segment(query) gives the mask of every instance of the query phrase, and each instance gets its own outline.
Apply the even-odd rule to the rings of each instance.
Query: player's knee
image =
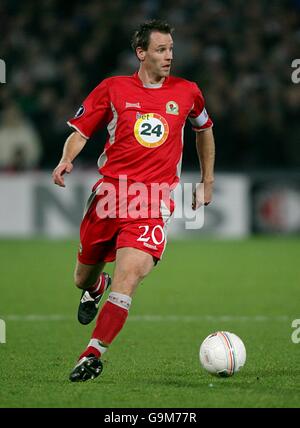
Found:
[[[148,272],[149,274],[148,269],[147,269],[143,266],[141,266],[137,268],[134,273],[135,275],[135,276],[139,282],[143,280],[148,274]]]
[[[76,287],[80,289],[85,289],[86,287],[86,278],[85,276],[80,274],[77,272],[75,272],[74,275],[74,282]]]
[[[130,269],[125,269],[119,272],[118,278],[120,283],[122,283],[124,287],[125,286],[129,287],[134,286],[141,282],[147,275],[148,272],[146,270],[143,266],[137,266]]]

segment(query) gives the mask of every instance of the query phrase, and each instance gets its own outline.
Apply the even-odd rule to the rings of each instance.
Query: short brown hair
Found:
[[[167,22],[158,20],[150,20],[140,25],[138,29],[134,33],[132,39],[131,46],[136,54],[136,47],[140,47],[144,50],[147,50],[150,42],[150,37],[151,33],[155,31],[166,34],[172,34],[174,30]]]

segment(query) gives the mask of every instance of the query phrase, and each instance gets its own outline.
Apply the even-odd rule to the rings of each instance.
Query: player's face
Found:
[[[167,77],[170,73],[171,65],[173,57],[173,40],[170,34],[166,34],[158,32],[152,32],[150,36],[150,42],[147,51],[144,51],[145,56],[144,57],[143,66],[147,69],[148,73],[158,78]]]

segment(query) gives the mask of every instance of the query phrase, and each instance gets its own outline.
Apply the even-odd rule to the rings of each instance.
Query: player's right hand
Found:
[[[54,183],[61,187],[65,187],[64,179],[63,175],[66,173],[70,173],[71,172],[73,168],[73,164],[70,162],[62,162],[58,164],[58,165],[54,170],[52,174],[52,176]]]

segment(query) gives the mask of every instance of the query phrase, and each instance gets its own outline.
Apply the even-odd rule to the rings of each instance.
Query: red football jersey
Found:
[[[183,135],[186,119],[189,118],[195,131],[206,129],[213,125],[206,111],[202,94],[196,83],[184,79],[170,76],[162,84],[145,86],[136,71],[135,75],[111,77],[104,80],[89,94],[75,116],[67,123],[80,133],[83,137],[88,138],[99,128],[107,126],[109,136],[105,145],[104,151],[99,158],[98,163],[99,171],[101,175],[113,178],[126,175],[127,179],[147,184],[156,183],[165,183],[171,185],[179,181],[183,146]]]

